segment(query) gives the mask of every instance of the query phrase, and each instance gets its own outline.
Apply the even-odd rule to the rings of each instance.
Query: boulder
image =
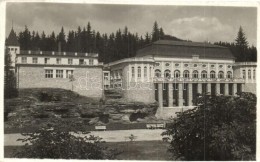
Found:
[[[99,117],[94,117],[96,118],[92,118],[89,122],[90,125],[94,125],[95,124],[99,121]]]
[[[123,115],[121,119],[121,120],[125,121],[130,122],[129,117],[129,115]]]

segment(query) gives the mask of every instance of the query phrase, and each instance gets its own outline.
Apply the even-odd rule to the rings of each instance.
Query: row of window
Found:
[[[140,78],[141,78],[141,69],[140,65],[137,69],[137,77]],[[144,70],[144,77],[147,77],[148,73],[147,75],[148,71],[148,69],[145,65]],[[132,67],[132,71],[131,69],[132,74],[132,78],[136,77],[135,76],[135,67]],[[149,68],[150,76],[152,72],[152,67]]]
[[[65,78],[71,78],[73,75],[73,70],[58,70],[46,69],[45,72],[45,78],[64,78],[64,72],[66,72],[65,75],[66,75]]]
[[[32,63],[35,64],[39,63],[38,62],[38,58],[37,57],[33,57],[32,59]],[[85,63],[84,59],[79,59],[79,64],[82,65],[86,65],[86,61]],[[50,58],[44,58],[44,63],[46,64],[50,64]],[[73,63],[73,59],[70,58],[67,60],[69,65],[72,65]],[[22,63],[27,63],[27,57],[22,57]],[[56,58],[56,64],[61,64],[61,58]],[[93,59],[89,59],[89,65],[94,65],[94,61]]]
[[[164,73],[164,77],[167,78],[171,78],[171,71],[169,70],[165,70]],[[190,72],[187,70],[186,69],[183,73],[183,78],[190,78]],[[199,72],[196,70],[194,70],[191,75],[192,75],[192,78],[199,78]],[[181,76],[180,72],[179,70],[175,70],[174,73],[174,78],[180,78]],[[208,75],[207,70],[206,72],[205,70],[201,72],[201,78],[206,79]],[[158,68],[156,71],[155,69],[155,76],[157,77],[161,77],[161,72]],[[218,74],[218,78],[223,79],[224,77],[224,73],[223,71],[219,71]],[[216,73],[215,71],[211,71],[210,74],[210,78],[216,78]],[[231,79],[232,77],[232,72],[230,71],[228,71],[226,77],[227,78]]]
[[[248,76],[247,74],[248,79],[256,79],[256,72],[257,71],[253,70],[253,77],[251,71],[249,68],[248,72]],[[243,79],[246,79],[246,70],[244,70],[243,69],[242,74]]]
[[[167,61],[165,64],[166,67],[169,67],[170,65],[169,61],[168,63]],[[174,63],[176,64],[173,66],[178,67],[181,65],[179,63]],[[202,64],[202,67],[205,68],[208,66],[206,64]],[[160,66],[161,65],[158,61],[155,65],[156,66]],[[184,63],[184,67],[189,67],[190,65],[186,63],[185,65]],[[215,65],[213,64],[210,65],[211,68],[215,68]],[[193,67],[198,67],[198,64],[193,64]],[[219,65],[219,68],[223,68],[224,66],[223,65]],[[233,66],[229,65],[226,67],[230,68]]]

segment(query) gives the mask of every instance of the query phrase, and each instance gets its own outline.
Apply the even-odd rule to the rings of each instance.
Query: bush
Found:
[[[72,133],[56,126],[52,128],[50,125],[42,129],[40,129],[34,133],[28,133],[22,134],[26,136],[24,139],[18,139],[21,141],[27,143],[17,152],[13,155],[18,158],[37,158],[44,159],[42,158],[59,159],[113,159],[120,153],[116,150],[105,148],[105,142],[101,140],[101,138],[93,136],[92,135],[88,136],[80,137],[77,132]],[[85,135],[88,133],[84,133]]]
[[[53,93],[44,92],[40,92],[38,96],[38,99],[42,102],[46,102],[57,101],[61,101],[61,96],[56,94],[57,95],[51,94]]]
[[[143,119],[144,118],[147,116],[147,113],[137,112],[136,113],[132,113],[129,118],[130,121],[132,121],[130,122],[135,121],[139,118]]]
[[[230,96],[216,96],[212,97],[206,96],[198,98],[198,104],[199,106],[193,109],[185,111],[182,113],[178,113],[177,118],[172,120],[174,121],[167,126],[167,131],[162,134],[172,136],[172,139],[169,150],[173,155],[175,159],[182,158],[186,160],[255,160],[256,150],[256,96],[251,93],[241,93],[238,97]]]

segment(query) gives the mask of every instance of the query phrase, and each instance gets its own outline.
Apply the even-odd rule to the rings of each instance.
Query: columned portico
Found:
[[[207,83],[207,90],[206,90],[210,95],[211,93],[211,83]]]
[[[189,83],[188,86],[188,106],[192,106],[193,93],[192,92],[192,83]]]
[[[184,84],[180,83],[178,85],[178,105],[179,107],[183,106],[183,85]]]
[[[224,91],[224,95],[229,95],[229,87],[228,83],[225,83]]]
[[[168,107],[173,107],[173,85],[174,84],[170,83],[168,85]]]
[[[163,87],[162,83],[158,83],[158,96],[159,108],[162,108],[163,106]]]
[[[220,83],[216,83],[216,91],[215,89],[216,95],[218,95],[220,94]]]
[[[234,95],[235,96],[237,92],[237,84],[235,83],[233,83],[232,88],[232,95]]]
[[[198,83],[197,89],[197,93],[202,94],[202,83]]]

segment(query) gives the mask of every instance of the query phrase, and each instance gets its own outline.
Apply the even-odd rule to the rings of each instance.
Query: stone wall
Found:
[[[256,88],[256,83],[245,83],[244,92],[250,92],[256,94],[256,90],[257,86]]]
[[[124,98],[129,101],[137,102],[150,103],[154,103],[155,101],[155,96],[154,83],[152,82],[130,82],[128,74],[129,64],[123,68],[123,81],[122,79],[123,88],[122,93]]]
[[[102,75],[103,77],[102,71],[102,67],[73,67],[74,69],[73,75],[75,79],[76,80],[72,82],[67,78],[45,78],[45,70],[43,66],[19,66],[17,70],[18,74],[17,75],[18,87],[21,88],[60,88],[70,90],[72,90],[72,85],[73,83],[73,90],[81,95],[94,98],[100,98],[103,96]]]

